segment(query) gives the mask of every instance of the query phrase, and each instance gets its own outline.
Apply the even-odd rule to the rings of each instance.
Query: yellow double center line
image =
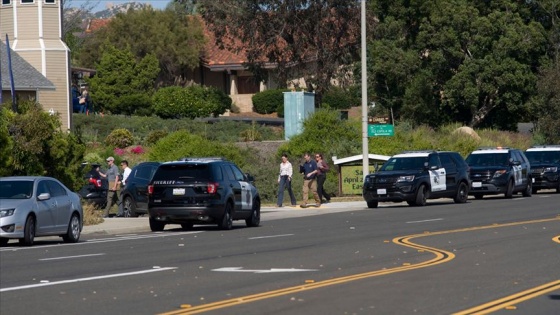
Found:
[[[315,282],[311,282],[301,285],[284,288],[246,296],[214,302],[197,306],[192,306],[189,304],[183,304],[181,309],[164,313],[161,315],[188,314],[195,314],[225,308],[280,296],[324,287],[384,275],[427,267],[450,261],[456,256],[452,253],[444,250],[417,244],[411,242],[412,239],[429,236],[496,228],[553,221],[560,220],[560,216],[555,218],[526,221],[467,228],[435,232],[428,232],[407,236],[394,238],[393,243],[413,248],[421,251],[433,253],[435,257],[427,261],[414,264],[403,264],[403,266],[392,268],[379,270],[347,276]],[[554,282],[543,286],[550,287],[550,284],[554,288],[558,283]],[[552,239],[560,243],[560,236]],[[470,313],[457,313],[460,314],[472,314]],[[543,292],[538,295],[546,293]]]

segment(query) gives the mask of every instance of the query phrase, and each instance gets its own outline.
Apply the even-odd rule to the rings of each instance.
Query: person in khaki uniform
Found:
[[[311,189],[313,195],[316,202],[315,206],[319,207],[322,204],[317,191],[317,182],[316,177],[318,173],[317,164],[311,157],[309,153],[305,153],[304,156],[305,161],[303,165],[300,165],[300,173],[303,173],[304,178],[303,189],[303,202],[301,205],[302,209],[308,206],[307,204],[309,191]]]
[[[106,173],[99,172],[100,176],[107,179],[109,183],[108,191],[107,196],[107,204],[105,208],[103,218],[109,218],[109,212],[111,208],[114,204],[117,204],[118,198],[117,191],[118,193],[119,183],[118,177],[119,175],[119,171],[117,167],[114,163],[114,158],[111,156],[106,159],[108,165],[108,169]]]

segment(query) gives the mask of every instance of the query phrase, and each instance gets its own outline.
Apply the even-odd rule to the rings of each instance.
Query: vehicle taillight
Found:
[[[208,183],[207,188],[207,193],[211,194],[215,194],[217,191],[219,184],[217,183]]]
[[[148,193],[148,195],[149,195],[153,194],[154,186],[152,185],[148,185],[147,189]]]
[[[102,184],[102,183],[100,179],[90,178],[89,181],[89,183],[93,184],[96,188],[101,188]]]

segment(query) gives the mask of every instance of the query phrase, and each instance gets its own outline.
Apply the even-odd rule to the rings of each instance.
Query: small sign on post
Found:
[[[389,124],[389,117],[368,117],[368,137],[377,136],[394,136],[394,126],[391,124]]]

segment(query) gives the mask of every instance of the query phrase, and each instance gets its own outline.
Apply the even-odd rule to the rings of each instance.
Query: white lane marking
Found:
[[[418,221],[410,221],[406,222],[407,224],[414,223],[422,223],[427,222],[438,221],[445,220],[442,218],[439,218],[435,219],[422,220]]]
[[[257,270],[243,269],[243,267],[222,267],[224,268],[212,269],[212,271],[223,272],[232,272],[265,273],[270,273],[291,272],[300,272],[317,271],[317,269],[305,269],[283,268],[273,268],[269,269]]]
[[[85,257],[98,256],[105,255],[105,253],[100,253],[96,254],[89,254],[85,255],[67,256],[50,258],[39,259],[39,261],[43,261],[58,260],[66,259],[81,258]]]
[[[115,237],[100,239],[93,239],[76,243],[61,243],[49,245],[39,245],[32,247],[10,247],[0,248],[0,252],[7,251],[31,250],[36,249],[42,249],[51,247],[70,246],[77,246],[87,244],[113,242],[127,240],[145,239],[152,238],[168,237],[186,235],[191,234],[202,233],[205,231],[191,231],[189,232],[164,233],[162,234],[156,233],[145,235],[135,235],[127,236]]]
[[[151,269],[132,272],[115,274],[75,279],[59,281],[51,282],[44,282],[36,284],[19,286],[15,287],[1,288],[0,292],[3,292],[19,290],[35,288],[40,287],[58,285],[62,284],[73,283],[103,279],[135,275],[143,274],[162,271],[177,269],[177,267],[163,267],[161,268],[157,268]]]
[[[281,237],[292,236],[295,234],[283,234],[281,235],[277,235],[265,236],[255,237],[247,238],[251,240],[254,239],[261,239],[272,238]]]

